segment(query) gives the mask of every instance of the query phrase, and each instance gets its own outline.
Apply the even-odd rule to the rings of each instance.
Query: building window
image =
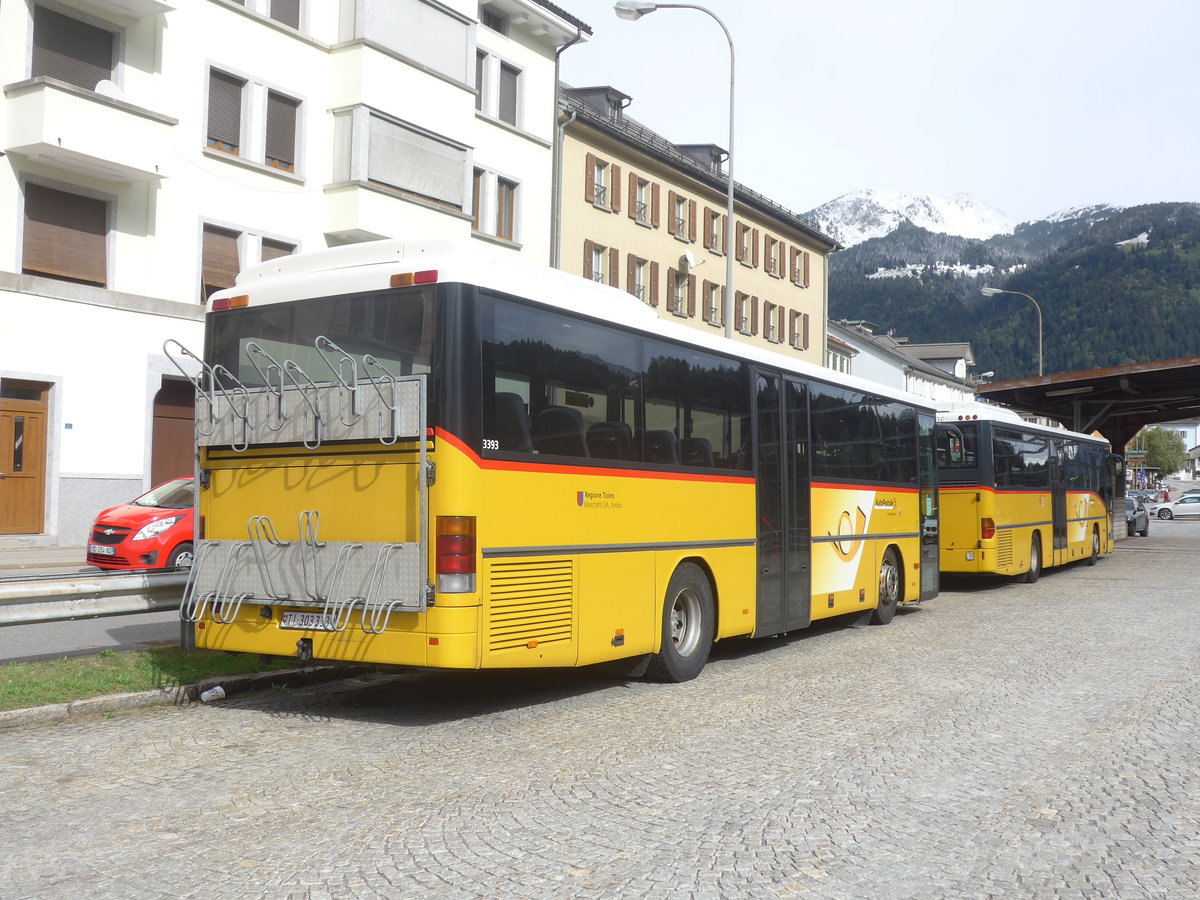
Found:
[[[113,32],[86,23],[38,5],[34,10],[34,28],[31,67],[31,77],[45,76],[57,79],[86,90],[94,90],[100,81],[112,79],[115,62],[116,38]]]
[[[240,268],[239,232],[205,224],[203,231],[201,269],[201,302],[207,302],[213,293],[233,286]]]
[[[261,261],[266,261],[294,254],[297,248],[296,244],[283,241],[264,238],[261,243]]]
[[[497,217],[496,236],[509,240],[514,240],[514,229],[517,187],[516,183],[502,178],[497,178]]]
[[[737,260],[747,266],[758,267],[758,229],[739,222],[736,227],[736,236]]]
[[[634,194],[631,205],[630,213],[640,225],[650,225],[650,186],[648,181],[631,175],[635,180]]]
[[[270,0],[269,11],[268,15],[271,19],[296,29],[300,29],[300,10],[301,0]]]
[[[485,8],[480,11],[480,22],[486,27],[500,34],[507,36],[509,27],[508,19],[501,14],[489,8]]]
[[[107,242],[109,207],[106,201],[82,196],[34,184],[26,184],[24,194],[24,219],[22,273],[105,287],[107,283]]]
[[[518,92],[520,76],[520,71],[516,68],[505,63],[500,63],[499,100],[497,116],[500,120],[515,127],[518,125]]]
[[[724,306],[723,289],[721,285],[705,281],[703,292],[703,317],[705,322],[712,326],[721,326],[723,322],[723,310]]]
[[[607,284],[615,287],[619,287],[619,254],[616,249],[603,246],[589,240],[584,240],[583,276],[600,284]]]
[[[608,207],[609,165],[602,160],[593,157],[589,154],[591,158],[590,191],[592,195],[590,201],[596,205],[604,207]]]
[[[764,241],[765,270],[770,275],[776,277],[782,277],[784,264],[783,255],[784,247],[781,241],[775,239],[769,235],[765,235]]]
[[[477,49],[476,56],[475,81],[476,90],[475,109],[483,112],[485,104],[484,100],[485,94],[488,53]]]
[[[242,98],[246,85],[246,81],[214,69],[209,74],[207,146],[237,156],[241,151]]]
[[[806,350],[809,345],[809,315],[792,309],[789,314],[790,321],[789,330],[789,342],[792,347],[799,350]]]
[[[840,373],[847,374],[851,374],[851,358],[845,355],[831,349],[827,349],[826,354],[826,367]]]
[[[295,164],[297,140],[297,110],[300,102],[274,91],[267,91],[266,120],[265,161],[268,166],[290,172],[295,171]]]
[[[790,278],[795,285],[806,288],[810,286],[810,253],[793,247],[790,254]]]
[[[672,194],[672,211],[671,230],[673,235],[680,239],[684,239],[686,235],[687,225],[687,202],[686,198]]]
[[[482,208],[484,189],[485,172],[481,169],[473,169],[473,176],[472,207],[472,227],[475,232],[481,231],[482,213]]]
[[[704,212],[703,235],[705,248],[717,253],[722,253],[724,249],[723,215],[717,211],[706,207]]]
[[[783,339],[782,319],[784,311],[782,307],[768,301],[763,302],[763,334],[766,340],[773,343],[781,343]]]
[[[756,335],[758,331],[758,297],[738,292],[735,301],[735,323],[739,332],[746,335]]]
[[[644,302],[648,302],[648,281],[650,265],[648,261],[629,254],[629,270],[627,276],[627,291]]]

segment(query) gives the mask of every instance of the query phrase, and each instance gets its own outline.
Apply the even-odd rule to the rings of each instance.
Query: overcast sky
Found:
[[[801,213],[854,189],[873,188],[948,196],[963,192],[1002,210],[1014,224],[1074,206],[1200,200],[1200,0],[753,0],[701,0],[729,28],[736,50],[736,119],[734,173],[736,180]],[[558,5],[593,28],[592,39],[563,53],[561,77],[572,86],[611,85],[634,98],[628,113],[674,143],[728,143],[728,45],[716,21],[698,10],[661,9],[631,23],[615,17],[612,0],[554,0]]]

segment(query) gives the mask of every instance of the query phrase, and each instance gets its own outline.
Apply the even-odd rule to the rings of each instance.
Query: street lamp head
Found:
[[[1004,293],[1006,292],[1001,289],[992,287],[983,287],[980,292],[985,296],[993,296]]]
[[[645,0],[618,0],[613,7],[618,18],[630,21],[635,21],[644,15],[654,11],[658,8],[658,4],[653,2],[645,2]]]

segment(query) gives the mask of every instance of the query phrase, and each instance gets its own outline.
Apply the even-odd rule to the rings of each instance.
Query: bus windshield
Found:
[[[315,347],[315,338],[325,336],[355,360],[360,378],[364,377],[363,356],[370,354],[394,376],[428,373],[431,369],[434,328],[434,287],[398,289],[317,298],[216,312],[209,315],[209,341],[205,360],[212,366],[223,365],[247,388],[262,387],[270,364],[259,354],[250,355],[248,348],[253,342],[281,365],[288,359],[299,366],[315,383],[331,380],[330,363],[337,364],[337,354],[321,354]]]

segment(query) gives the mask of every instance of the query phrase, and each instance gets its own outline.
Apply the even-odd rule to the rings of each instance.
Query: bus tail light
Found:
[[[470,593],[475,591],[477,565],[476,546],[476,518],[472,516],[438,516],[436,520],[436,562],[437,590],[441,593]]]
[[[231,297],[216,298],[211,302],[211,311],[220,311],[235,308],[243,308],[248,305],[249,299],[249,295],[239,295]]]
[[[988,540],[995,538],[996,530],[993,518],[984,517],[980,519],[981,525],[981,539]]]
[[[398,273],[391,276],[390,281],[390,287],[406,287],[414,285],[438,283],[438,274],[437,270],[424,270],[415,272]]]

